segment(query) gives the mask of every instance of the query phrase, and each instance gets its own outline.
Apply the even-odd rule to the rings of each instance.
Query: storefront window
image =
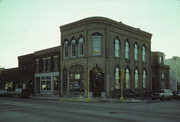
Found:
[[[83,68],[84,70],[83,66],[79,65],[75,65],[71,67],[70,70],[70,76],[69,74],[70,82],[70,92],[74,94],[82,94],[84,91],[84,86],[82,81],[84,80],[82,80],[83,76]]]
[[[47,87],[45,81],[41,81],[41,90],[46,90]]]

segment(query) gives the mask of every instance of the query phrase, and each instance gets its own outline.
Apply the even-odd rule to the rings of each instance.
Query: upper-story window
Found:
[[[56,71],[58,70],[58,56],[54,56],[54,69],[53,67],[54,71]]]
[[[76,56],[76,42],[77,41],[73,40],[71,42],[71,56],[74,57]]]
[[[134,76],[135,80],[134,78],[135,82],[135,88],[139,88],[139,72],[137,68],[134,73],[135,73]]]
[[[82,37],[80,38],[79,39],[79,56],[83,56],[84,54],[84,38]]]
[[[147,75],[146,70],[143,70],[143,88],[147,88]]]
[[[68,42],[67,40],[64,44],[64,58],[67,58],[68,56]]]
[[[137,62],[138,58],[138,45],[136,43],[134,46],[134,60],[136,60]]]
[[[159,63],[163,63],[163,57],[161,55],[159,58]]]
[[[48,57],[47,60],[47,71],[50,72],[51,68],[51,57]]]
[[[130,72],[128,68],[126,68],[125,71],[125,79],[126,85],[126,89],[129,89],[130,87]]]
[[[120,76],[120,69],[121,68],[117,67],[115,69],[115,89],[119,89],[120,88],[119,84]]]
[[[43,58],[43,72],[46,72],[46,58]]]
[[[115,39],[115,57],[120,57],[120,41],[117,39]]]
[[[146,60],[146,47],[144,45],[142,48],[142,61],[145,62]]]
[[[96,34],[94,35],[92,35],[93,51],[93,56],[100,56],[101,54],[101,42],[102,36],[99,34],[94,33]]]
[[[39,59],[36,59],[36,71],[38,74],[39,70]]]
[[[129,57],[130,53],[130,48],[129,50],[130,46],[128,41],[126,41],[125,44],[125,59],[129,59],[130,55]]]

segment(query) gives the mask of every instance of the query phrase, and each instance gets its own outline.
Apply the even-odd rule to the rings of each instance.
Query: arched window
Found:
[[[71,56],[74,57],[76,56],[76,42],[77,41],[73,40],[71,42]]]
[[[117,67],[115,69],[115,89],[119,89],[120,88],[119,84],[120,76],[120,69],[121,68]]]
[[[130,48],[129,50],[130,46],[129,48],[129,42],[127,40],[125,43],[125,59],[129,59],[130,56],[128,55],[130,54],[129,52]]]
[[[134,60],[138,60],[138,45],[136,43],[134,46]]]
[[[142,51],[142,61],[145,62],[146,60],[146,48],[147,47],[143,46]]]
[[[135,73],[134,75],[135,81],[134,79],[135,83],[135,88],[139,88],[139,72],[137,68],[134,73]]]
[[[126,89],[129,89],[130,87],[130,72],[128,68],[126,68],[125,73],[125,79],[126,85]]]
[[[70,92],[74,94],[75,93],[80,94],[82,92],[83,94],[85,86],[84,75],[84,67],[81,65],[77,64],[72,66],[71,66],[69,70],[69,82]]]
[[[115,57],[120,57],[120,41],[117,39],[115,39]]]
[[[147,88],[147,75],[146,70],[143,70],[143,88]]]
[[[79,56],[83,56],[84,54],[84,38],[80,37],[82,38],[79,38]]]
[[[68,56],[68,42],[67,40],[64,44],[64,58],[67,58]]]
[[[101,34],[97,33],[94,33],[92,36],[92,42],[93,48],[92,46],[93,50],[92,48],[93,52],[93,56],[100,56],[101,54],[101,42],[102,38]]]

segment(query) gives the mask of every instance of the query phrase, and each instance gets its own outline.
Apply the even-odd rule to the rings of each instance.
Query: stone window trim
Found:
[[[148,74],[146,68],[143,68],[142,73],[142,87],[143,89],[147,89],[148,87],[147,88],[148,84],[147,81],[148,83]],[[144,82],[144,80],[145,80],[145,81]]]
[[[81,34],[80,37],[78,39],[78,53],[79,57],[83,57],[84,56],[85,48],[84,50],[85,46],[85,39]],[[82,47],[81,48],[81,46],[82,46]]]
[[[135,42],[133,48],[134,46],[134,60],[137,61],[139,60],[139,46],[137,42]]]
[[[134,71],[134,83],[135,87],[134,85],[135,89],[139,89],[140,87],[140,73],[138,68],[136,67]],[[136,80],[136,78],[137,78],[137,79]]]
[[[124,44],[124,49],[125,55],[125,59],[130,59],[130,43],[128,39],[127,38]]]
[[[131,82],[130,84],[131,80],[131,71],[129,67],[127,66],[125,69],[125,89],[130,89],[131,87]],[[127,77],[128,75],[128,79]],[[128,74],[127,75],[127,73],[128,73]],[[128,81],[127,82],[127,80],[128,80]]]
[[[114,69],[114,85],[115,89],[120,89],[120,68],[118,64]]]
[[[70,44],[68,40],[66,38],[65,41],[63,43],[63,55],[64,59],[67,59],[69,56],[69,46]]]
[[[71,58],[75,58],[77,53],[76,50],[77,52],[76,42],[77,42],[75,38],[72,38],[71,43],[71,44],[70,48],[71,46],[70,50],[71,54]]]
[[[120,58],[121,52],[121,42],[119,38],[118,37],[117,35],[116,38],[114,40],[114,50],[115,58]],[[117,48],[116,50],[116,46],[117,40],[119,44],[118,47],[118,55],[116,55],[117,51],[116,53]]]
[[[91,33],[92,43],[92,55],[95,56],[101,56],[102,54],[102,38],[103,38],[102,34],[98,33],[100,32],[96,32],[92,34]],[[94,47],[95,45],[94,46],[95,41],[93,40],[93,36],[94,38],[97,37],[95,38],[99,37],[100,38],[99,47],[96,45],[96,47]],[[96,41],[97,43],[97,40]]]
[[[145,44],[143,44],[142,49],[142,62],[147,62],[147,49]]]

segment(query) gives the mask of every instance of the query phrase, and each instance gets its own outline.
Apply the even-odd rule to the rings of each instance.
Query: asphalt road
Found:
[[[148,101],[141,103],[85,103],[69,102],[65,102],[49,100],[26,99],[16,98],[4,98],[0,97],[0,122],[114,122],[118,121],[119,122],[127,122],[131,121],[136,122],[180,122],[180,101],[174,101],[176,100],[168,101]]]

